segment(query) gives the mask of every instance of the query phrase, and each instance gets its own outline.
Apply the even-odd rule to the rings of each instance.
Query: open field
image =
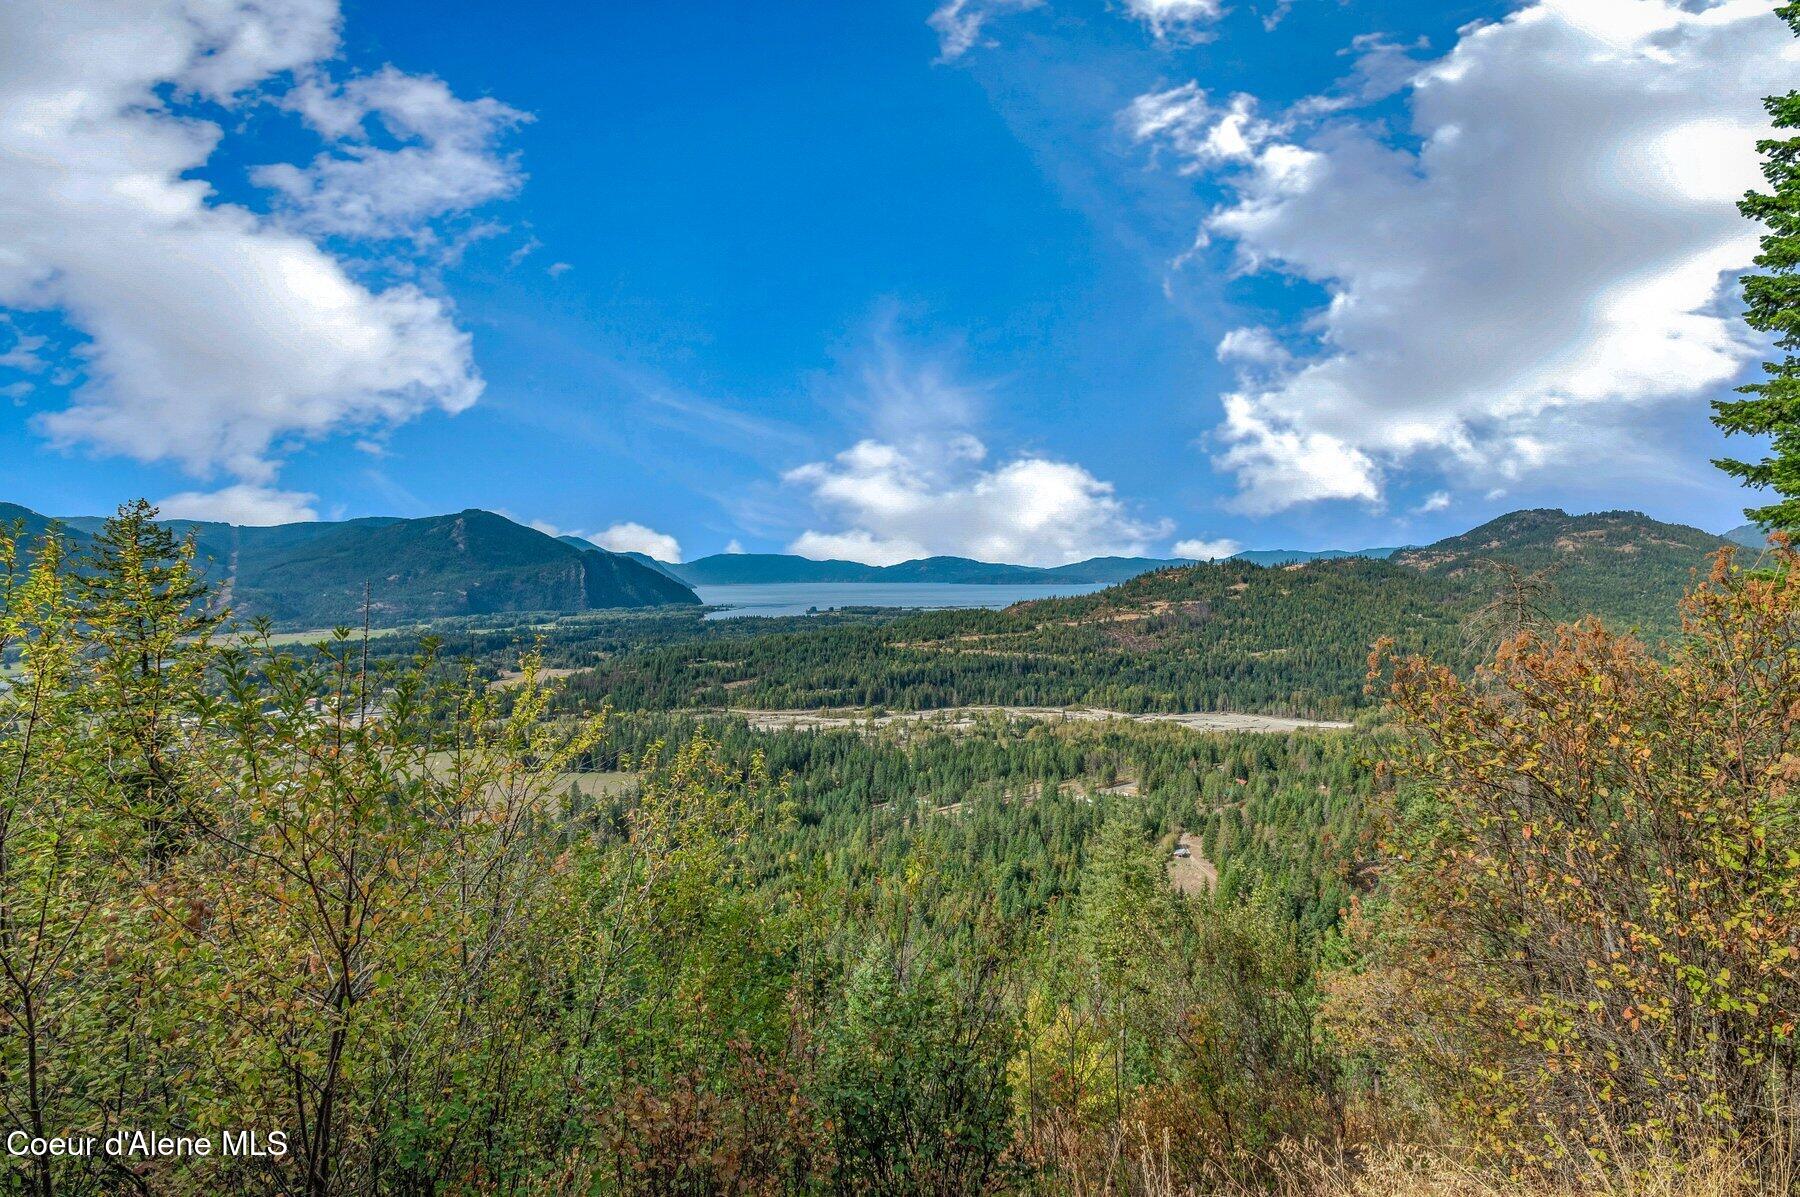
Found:
[[[899,724],[919,724],[947,732],[967,730],[991,719],[1096,722],[1119,720],[1142,723],[1170,723],[1203,732],[1248,732],[1280,734],[1303,730],[1345,730],[1353,725],[1342,721],[1301,719],[1257,714],[1226,712],[1158,713],[1133,714],[1086,706],[1056,707],[992,705],[979,705],[908,712],[875,712],[863,709],[767,710],[748,708],[726,708],[722,713],[742,717],[758,730],[771,731],[857,728],[877,729]]]
[[[526,675],[522,670],[510,669],[502,672],[501,676],[488,683],[488,689],[506,689],[516,687],[523,684]],[[537,672],[541,684],[571,676],[580,671],[573,668],[556,668],[544,667]]]
[[[336,631],[332,628],[314,628],[270,633],[269,640],[271,644],[279,646],[308,645],[330,640]],[[418,626],[370,628],[367,634],[371,640],[382,639],[409,632],[418,634],[422,631]],[[253,632],[236,632],[217,637],[220,642],[228,644],[245,642],[255,637]],[[362,634],[361,628],[353,628],[353,637],[360,638]]]
[[[635,772],[611,771],[559,772],[551,776],[548,788],[549,793],[557,795],[565,794],[572,786],[585,798],[606,798],[631,792],[638,782],[640,775]],[[427,768],[435,774],[448,765],[453,755],[446,751],[435,751],[427,755]]]

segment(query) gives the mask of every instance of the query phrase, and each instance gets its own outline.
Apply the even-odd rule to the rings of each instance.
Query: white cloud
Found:
[[[1224,106],[1216,106],[1198,84],[1191,82],[1177,87],[1136,97],[1123,115],[1134,137],[1173,149],[1182,173],[1196,173],[1222,164],[1251,162],[1264,142],[1285,131],[1285,125],[1258,117],[1255,98],[1242,93],[1233,96]]]
[[[640,552],[660,561],[674,563],[683,560],[681,546],[676,538],[634,522],[619,522],[587,538],[607,550],[615,552]]]
[[[224,470],[252,489],[270,487],[287,447],[344,430],[378,428],[433,410],[461,411],[482,393],[467,335],[454,325],[448,302],[413,285],[373,289],[301,230],[219,200],[199,177],[226,134],[200,113],[238,113],[264,100],[290,73],[315,80],[338,44],[336,0],[19,0],[0,7],[0,292],[0,307],[57,311],[84,336],[83,377],[68,408],[40,416],[37,426],[55,440],[148,461],[171,461],[201,477]],[[422,139],[458,118],[492,129],[497,118],[488,100],[461,109],[436,80],[416,80],[392,71],[334,89],[320,81],[316,124],[345,141],[344,168],[289,176],[295,222],[385,231],[504,190],[474,185],[455,169],[425,170],[405,149],[374,152],[346,112],[378,112],[402,138]],[[409,147],[441,156],[442,140]]]
[[[255,169],[254,181],[277,192],[282,210],[298,228],[324,234],[387,238],[415,234],[433,218],[513,195],[523,183],[515,157],[497,152],[497,138],[527,119],[527,115],[491,98],[460,100],[438,78],[405,74],[392,67],[340,84],[311,75],[286,94],[283,101],[331,143],[305,167],[280,162]],[[386,149],[371,138],[371,119],[395,146]]]
[[[1158,39],[1192,41],[1204,36],[1201,27],[1217,20],[1224,14],[1222,0],[1126,0],[1126,8],[1130,14],[1148,25]]]
[[[790,551],[813,558],[842,558],[880,565],[941,554],[1017,564],[1058,565],[1101,555],[1145,555],[1149,542],[1167,533],[1167,525],[1133,519],[1111,485],[1076,464],[1026,454],[990,468],[984,465],[985,447],[971,436],[960,434],[936,441],[922,440],[905,447],[873,440],[860,441],[828,462],[812,463],[786,473],[785,482],[809,490],[814,505],[841,527],[834,531],[807,530],[790,544]]]
[[[1241,327],[1227,331],[1216,346],[1217,358],[1223,362],[1237,362],[1260,366],[1284,365],[1291,360],[1291,354],[1268,329],[1259,327]]]
[[[1179,557],[1202,561],[1221,560],[1235,555],[1243,549],[1239,541],[1228,538],[1208,539],[1187,539],[1176,542],[1173,547],[1174,554]]]
[[[1414,510],[1416,514],[1427,514],[1443,510],[1451,506],[1452,500],[1450,494],[1445,491],[1435,491],[1428,495]]]
[[[1233,505],[1249,514],[1267,514],[1300,503],[1329,499],[1378,500],[1380,493],[1374,462],[1364,453],[1340,437],[1314,431],[1302,431],[1295,425],[1278,426],[1260,412],[1252,400],[1241,393],[1224,396],[1226,419],[1220,433],[1229,446],[1217,459],[1220,465],[1236,473],[1241,489]]]
[[[0,367],[31,373],[41,373],[48,364],[39,352],[48,344],[48,337],[29,334],[21,330],[10,320],[0,313],[0,327],[11,333],[12,343],[4,352],[0,352]]]
[[[997,562],[1057,565],[1101,555],[1142,555],[1170,530],[1166,521],[1149,522],[1135,517],[1110,484],[1077,464],[1030,451],[991,462],[987,446],[974,433],[991,386],[959,378],[954,345],[922,348],[905,344],[898,311],[888,308],[876,315],[868,344],[844,365],[845,386],[828,394],[833,407],[854,416],[869,429],[860,440],[827,461],[815,461],[783,474],[785,484],[806,491],[822,525],[802,532],[788,547],[803,556],[886,564],[935,555],[956,555]]]
[[[318,517],[313,505],[318,497],[314,494],[279,490],[246,484],[237,484],[212,492],[187,491],[165,497],[156,502],[162,518],[207,521],[256,526],[315,521]]]
[[[1367,60],[1339,92],[1266,118],[1246,96],[1216,104],[1194,85],[1140,97],[1124,115],[1137,135],[1172,150],[1188,169],[1218,174],[1230,197],[1206,222],[1205,234],[1234,242],[1240,266],[1319,284],[1329,301],[1287,339],[1293,363],[1251,373],[1226,401],[1220,464],[1238,474],[1243,509],[1265,512],[1320,498],[1380,500],[1385,475],[1421,458],[1447,462],[1484,484],[1563,464],[1602,437],[1627,436],[1632,412],[1652,404],[1691,400],[1730,381],[1757,352],[1732,315],[1731,285],[1756,249],[1756,229],[1737,214],[1733,201],[1758,182],[1754,142],[1765,127],[1759,97],[1787,89],[1800,62],[1800,46],[1762,0],[1537,0],[1496,23],[1467,28],[1444,58],[1409,66],[1408,50],[1374,39],[1360,43]],[[1400,89],[1411,121],[1403,136],[1349,112],[1358,102]]]
[[[728,542],[723,551],[726,555],[741,555],[745,553],[745,550],[738,539],[734,538]]]
[[[955,61],[981,42],[983,26],[990,20],[1010,12],[1030,10],[1041,6],[1044,0],[946,0],[928,17],[927,24],[939,35],[940,61]]]

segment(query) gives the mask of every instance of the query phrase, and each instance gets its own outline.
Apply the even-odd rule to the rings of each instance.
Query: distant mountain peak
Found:
[[[202,569],[241,615],[266,615],[287,626],[323,627],[357,620],[367,585],[377,617],[387,622],[411,622],[447,616],[515,611],[571,612],[698,603],[696,595],[678,579],[638,561],[585,544],[570,544],[485,509],[471,507],[458,512],[412,519],[371,518],[266,526],[170,521],[184,535],[193,535]],[[32,536],[50,521],[26,509],[0,505],[0,521],[16,510]],[[98,517],[72,517],[68,525],[79,533],[99,528]]]
[[[852,561],[808,558],[790,554],[726,553],[665,566],[672,573],[692,585],[765,584],[902,583],[1012,584],[1021,585],[1111,584],[1150,570],[1191,563],[1184,560],[1112,557],[1096,558],[1055,567],[1040,567],[988,562],[941,554],[880,567]]]

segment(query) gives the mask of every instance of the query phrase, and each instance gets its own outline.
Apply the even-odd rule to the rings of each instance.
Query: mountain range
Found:
[[[984,562],[953,556],[935,556],[887,566],[874,566],[846,560],[812,559],[790,554],[734,553],[709,556],[682,563],[663,562],[638,552],[624,554],[691,586],[757,584],[886,583],[1045,584],[1097,583],[1110,586],[1153,571],[1199,564],[1188,558],[1099,557],[1057,567],[1040,567]],[[1423,558],[1417,556],[1459,539],[1454,537],[1430,546],[1405,545],[1346,549],[1250,549],[1225,559],[1271,568],[1347,558],[1394,559],[1417,565]],[[1490,529],[1509,520],[1508,529],[1521,535],[1559,520],[1591,521],[1580,528],[1588,533],[1610,520],[1616,535],[1624,518],[1671,530],[1686,526],[1661,524],[1638,513],[1618,512],[1573,516],[1553,509],[1514,512],[1482,528]],[[1722,540],[1759,549],[1765,545],[1763,532],[1751,524],[1718,536],[1691,528],[1679,534],[1715,546]],[[566,535],[565,542],[584,548],[599,547],[579,538]],[[1463,535],[1475,536],[1481,528]]]
[[[415,519],[380,517],[261,526],[178,520],[165,522],[179,536],[193,539],[198,565],[224,605],[244,617],[266,616],[281,626],[323,627],[360,620],[366,590],[372,621],[385,625],[460,615],[526,611],[575,612],[699,603],[688,586],[634,559],[595,548],[573,546],[490,512],[470,508],[459,513]],[[56,523],[77,546],[105,523],[100,517],[48,517],[12,504],[0,504],[0,525],[24,524],[28,541]]]
[[[1391,605],[1395,611],[1426,612],[1446,604],[1459,609],[1493,594],[1503,584],[1503,569],[1538,575],[1544,580],[1544,614],[1558,620],[1596,614],[1619,626],[1636,626],[1660,632],[1673,630],[1679,598],[1705,570],[1709,554],[1735,542],[1697,528],[1658,521],[1633,510],[1575,514],[1549,508],[1514,511],[1460,534],[1425,545],[1391,550],[1383,559],[1366,552],[1326,555],[1256,571],[1249,594],[1314,585],[1327,576]],[[1218,571],[1196,569],[1163,572],[1051,606],[1055,609],[1116,610],[1185,601],[1217,585]],[[1243,557],[1224,563],[1227,567],[1254,561]]]
[[[941,556],[883,566],[780,554],[720,554],[677,564],[633,552],[611,552],[579,537],[547,535],[491,512],[473,509],[415,520],[383,516],[260,527],[178,520],[166,522],[179,535],[193,539],[201,567],[224,601],[243,616],[266,616],[283,626],[321,627],[359,619],[367,586],[372,619],[388,625],[458,615],[537,611],[560,613],[697,604],[694,586],[785,583],[1119,584],[1133,578],[1196,564],[1184,559],[1102,557],[1056,567],[1032,567]],[[1630,618],[1664,613],[1701,556],[1727,542],[1761,548],[1762,533],[1749,525],[1719,536],[1628,511],[1574,515],[1542,508],[1510,513],[1468,532],[1427,545],[1349,550],[1249,550],[1230,560],[1277,570],[1350,557],[1386,561],[1413,573],[1456,579],[1498,561],[1528,570],[1549,570],[1571,610],[1596,610]],[[28,542],[56,524],[78,542],[104,524],[99,517],[50,517],[16,505],[0,503],[0,526],[23,524]]]
[[[985,562],[954,556],[935,556],[881,567],[846,560],[818,560],[787,554],[738,553],[713,555],[682,563],[663,562],[636,552],[627,555],[691,586],[759,584],[898,583],[1053,585],[1093,583],[1112,584],[1158,569],[1195,564],[1192,560],[1131,557],[1099,557],[1056,567],[1039,567]],[[585,546],[590,543],[570,536],[564,540]]]
[[[577,685],[620,706],[919,709],[979,704],[1086,705],[1136,712],[1251,710],[1313,718],[1347,719],[1371,703],[1365,688],[1370,644],[1386,637],[1401,653],[1421,653],[1457,668],[1471,668],[1510,624],[1483,615],[1513,592],[1514,571],[1542,576],[1532,587],[1534,613],[1554,622],[1594,615],[1616,631],[1635,629],[1653,646],[1679,631],[1679,598],[1709,567],[1709,556],[1729,543],[1707,532],[1622,510],[1573,515],[1554,508],[1511,512],[1461,534],[1377,559],[1354,553],[1265,567],[1243,559],[1156,570],[1090,593],[1018,602],[1002,610],[931,610],[871,624],[822,624],[799,637],[787,625],[765,633],[749,625],[732,635],[658,642],[624,654],[573,654],[570,661],[595,666]]]
[[[1758,525],[1746,523],[1722,534],[1725,539],[1743,547],[1761,550],[1767,547],[1768,532]]]

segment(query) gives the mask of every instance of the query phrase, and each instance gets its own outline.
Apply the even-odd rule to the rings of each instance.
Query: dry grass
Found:
[[[1389,1149],[1356,1164],[1343,1161],[1312,1161],[1284,1173],[1273,1192],[1281,1197],[1517,1197],[1751,1197],[1760,1191],[1739,1169],[1724,1163],[1679,1168],[1673,1165],[1650,1165],[1638,1171],[1577,1184],[1529,1181],[1504,1177],[1432,1152]]]
[[[1232,1184],[1210,1188],[1174,1185],[1158,1151],[1140,1152],[1131,1189],[1145,1197],[1757,1197],[1782,1191],[1759,1184],[1729,1160],[1685,1165],[1653,1163],[1580,1182],[1561,1182],[1510,1177],[1431,1149],[1384,1148],[1356,1160],[1298,1146],[1277,1156],[1273,1179],[1254,1186]]]
[[[1195,1183],[1178,1175],[1171,1142],[1140,1129],[1114,1148],[1111,1164],[1100,1176],[1058,1176],[1045,1191],[1076,1197],[1341,1197],[1773,1197],[1800,1192],[1800,1176],[1758,1179],[1728,1152],[1696,1162],[1641,1161],[1631,1167],[1616,1167],[1577,1181],[1522,1178],[1440,1148],[1417,1148],[1396,1144],[1350,1152],[1324,1144],[1291,1141],[1260,1160],[1256,1180]]]

